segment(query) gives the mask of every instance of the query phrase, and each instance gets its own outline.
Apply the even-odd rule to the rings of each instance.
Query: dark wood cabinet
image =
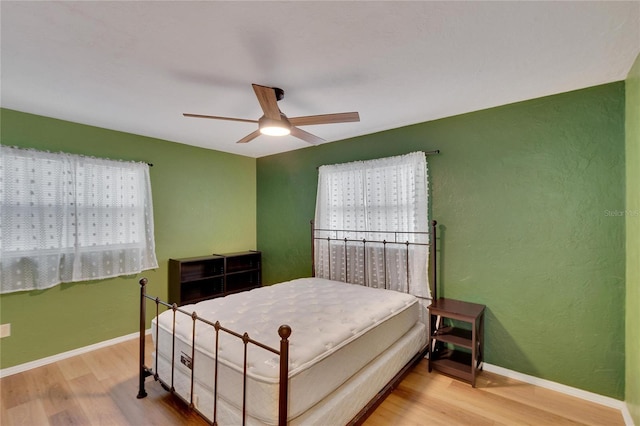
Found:
[[[261,252],[257,251],[240,252],[169,260],[169,301],[178,305],[189,304],[241,291],[249,290],[261,286]]]
[[[453,299],[439,298],[429,306],[430,322],[429,357],[428,368],[430,373],[434,369],[468,382],[475,388],[476,376],[482,368],[484,349],[484,315],[485,305],[466,302]]]

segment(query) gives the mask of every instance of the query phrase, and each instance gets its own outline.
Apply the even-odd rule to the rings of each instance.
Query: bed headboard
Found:
[[[312,275],[361,285],[388,288],[413,294],[423,299],[437,299],[436,242],[436,228],[437,222],[433,219],[429,232],[379,231],[363,231],[343,229],[330,229],[316,228],[312,219],[311,224],[312,265]],[[423,294],[414,286],[421,283],[425,278],[431,295]],[[426,264],[416,264],[415,259],[423,259],[426,251]]]

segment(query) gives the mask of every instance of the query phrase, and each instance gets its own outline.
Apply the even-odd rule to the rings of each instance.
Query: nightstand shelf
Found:
[[[430,369],[435,370],[460,379],[470,383],[474,380],[470,366],[471,364],[471,353],[448,349],[443,349],[438,355],[438,359],[433,361]]]
[[[472,334],[471,330],[466,330],[451,326],[442,327],[434,333],[432,337],[437,341],[448,343],[471,350],[473,345],[472,344]]]
[[[436,370],[468,382],[475,388],[476,376],[482,368],[484,349],[484,328],[483,323],[485,306],[478,304],[451,299],[439,298],[429,306],[430,319],[429,364],[429,372]],[[465,322],[469,328],[463,326]]]

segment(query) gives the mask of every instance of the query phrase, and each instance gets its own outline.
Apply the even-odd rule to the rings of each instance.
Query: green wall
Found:
[[[626,79],[626,130],[626,213],[626,350],[626,390],[625,394],[628,407],[636,425],[640,425],[640,54]]]
[[[425,123],[258,159],[257,164],[258,196],[257,247],[265,253],[264,281],[273,282],[310,275],[310,244],[309,221],[314,215],[318,165],[382,157],[420,150],[441,149],[440,155],[429,156],[433,218],[439,220],[439,282],[441,295],[486,304],[486,362],[618,399],[625,399],[625,334],[624,328],[625,288],[625,217],[625,191],[624,82],[619,82]]]
[[[132,333],[137,329],[139,277],[149,277],[148,291],[163,298],[167,297],[168,258],[184,257],[256,248],[256,163],[255,159],[124,133],[1,109],[1,144],[119,159],[145,161],[154,164],[150,171],[153,195],[156,250],[159,268],[136,275],[93,282],[63,284],[47,290],[0,295],[0,323],[11,323],[12,336],[0,340],[1,369]]]

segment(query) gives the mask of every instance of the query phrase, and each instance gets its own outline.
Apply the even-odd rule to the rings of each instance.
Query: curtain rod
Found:
[[[153,163],[137,160],[131,160],[115,159],[103,157],[98,157],[90,155],[70,153],[61,151],[51,151],[28,147],[15,146],[9,145],[4,145],[0,144],[0,146],[4,146],[10,148],[26,151],[42,152],[52,154],[74,155],[76,156],[88,158],[93,158],[112,161],[127,162],[134,162],[144,163],[148,165],[149,167],[153,167]]]
[[[426,155],[435,155],[440,153],[440,150],[434,150],[430,151],[414,151],[417,152],[422,152]],[[318,170],[320,167],[321,166],[316,166],[316,170]]]

